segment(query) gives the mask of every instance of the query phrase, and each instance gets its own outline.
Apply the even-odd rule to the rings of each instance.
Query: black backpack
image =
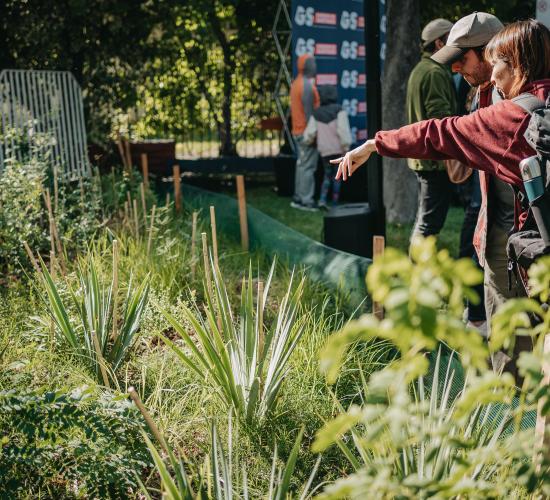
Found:
[[[524,211],[528,212],[527,218],[521,230],[510,235],[507,246],[509,276],[511,285],[511,274],[514,273],[519,284],[529,293],[527,272],[532,263],[544,255],[550,255],[550,118],[550,95],[545,102],[529,93],[524,93],[512,100],[532,115],[524,136],[536,153],[541,169],[545,189],[544,194],[530,203],[525,194],[514,185],[515,194]]]

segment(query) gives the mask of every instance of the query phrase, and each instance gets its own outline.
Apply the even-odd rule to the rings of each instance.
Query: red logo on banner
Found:
[[[360,28],[364,28],[365,24],[365,20],[363,16],[359,16],[357,22],[357,27]]]
[[[366,140],[367,138],[367,131],[366,129],[362,129],[357,131],[357,140]]]
[[[334,27],[337,23],[337,17],[336,13],[322,12],[316,12],[314,16],[314,23],[316,24],[327,25],[334,25]]]
[[[337,85],[338,80],[337,75],[338,74],[318,74],[316,77],[316,84],[319,85]]]
[[[358,50],[358,56],[361,57],[365,57],[365,45],[359,45]]]
[[[365,113],[367,108],[366,103],[366,102],[362,101],[364,102],[359,102],[357,111],[359,112],[357,113]]]
[[[337,44],[333,43],[317,43],[315,47],[315,55],[336,56],[337,54]]]
[[[358,85],[365,85],[366,83],[366,74],[362,73],[358,75]]]

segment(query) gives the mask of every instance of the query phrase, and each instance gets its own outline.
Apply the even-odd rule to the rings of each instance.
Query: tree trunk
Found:
[[[398,128],[407,123],[406,102],[406,90],[409,74],[419,59],[420,25],[419,0],[386,0],[387,27],[386,32],[386,57],[382,82],[382,118],[384,130]],[[391,222],[410,222],[414,220],[416,212],[418,187],[416,177],[407,165],[406,160],[400,159],[384,158],[384,197],[387,220]]]

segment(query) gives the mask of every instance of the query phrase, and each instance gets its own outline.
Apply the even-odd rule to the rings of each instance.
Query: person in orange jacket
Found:
[[[290,90],[290,106],[292,125],[292,133],[297,149],[297,157],[295,177],[295,190],[291,206],[298,209],[309,211],[316,211],[317,209],[314,199],[315,181],[314,177],[318,160],[318,152],[314,145],[306,144],[303,139],[303,134],[314,109],[318,107],[320,103],[319,95],[315,85],[316,65],[314,57],[308,54],[304,54],[298,58],[297,65],[298,75],[292,83]]]

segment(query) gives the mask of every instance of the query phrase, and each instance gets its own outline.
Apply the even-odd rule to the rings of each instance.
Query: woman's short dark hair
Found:
[[[535,20],[531,19],[526,21],[518,21],[507,26],[490,40],[485,50],[485,57],[487,61],[502,60],[517,74],[516,80],[508,96],[512,98],[518,95],[525,84],[550,77],[550,31],[543,24]]]

